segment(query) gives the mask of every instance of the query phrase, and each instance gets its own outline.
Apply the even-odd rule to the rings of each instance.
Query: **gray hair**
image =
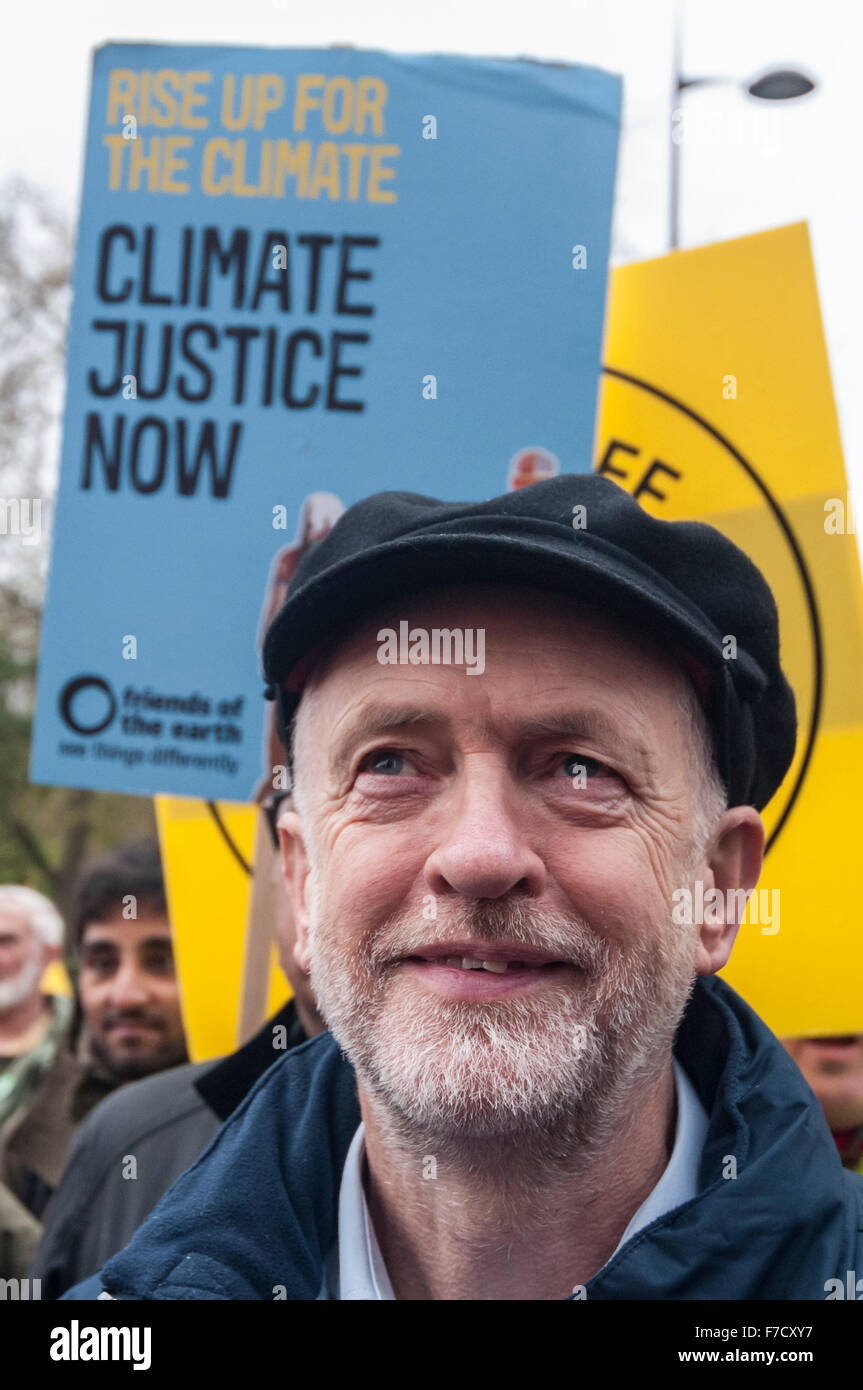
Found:
[[[714,753],[713,736],[705,713],[691,682],[687,681],[685,691],[680,700],[679,710],[688,726],[688,743],[697,781],[696,809],[693,816],[692,835],[692,856],[696,859],[702,855],[708,844],[720,817],[727,808],[727,791],[720,778]]]
[[[64,939],[64,922],[60,914],[48,898],[34,889],[21,885],[0,885],[0,909],[7,907],[17,908],[25,914],[33,930],[44,945],[51,947],[61,947]]]

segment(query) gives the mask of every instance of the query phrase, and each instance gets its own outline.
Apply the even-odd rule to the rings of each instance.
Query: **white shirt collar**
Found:
[[[677,1097],[677,1119],[674,1144],[669,1161],[659,1180],[630,1220],[611,1258],[638,1232],[671,1210],[694,1198],[698,1191],[698,1176],[701,1156],[709,1124],[709,1119],[686,1073],[674,1056],[672,1061]]]
[[[353,1138],[346,1158],[340,1187],[338,1225],[338,1268],[331,1273],[337,1273],[338,1289],[331,1296],[342,1301],[355,1300],[394,1300],[395,1296],[384,1265],[369,1213],[363,1182],[363,1172],[365,1159],[364,1126],[361,1122]]]
[[[363,1123],[356,1131],[346,1158],[340,1187],[337,1249],[333,1254],[327,1280],[331,1298],[342,1300],[390,1301],[395,1298],[369,1214],[363,1183],[365,1152]],[[677,1100],[677,1120],[674,1145],[669,1161],[659,1180],[630,1220],[611,1258],[638,1232],[666,1213],[690,1200],[697,1194],[700,1159],[709,1123],[708,1117],[686,1073],[674,1057],[672,1061]]]

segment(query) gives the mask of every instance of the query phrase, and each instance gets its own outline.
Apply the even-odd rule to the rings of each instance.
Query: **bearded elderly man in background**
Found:
[[[72,1002],[66,996],[47,993],[42,986],[47,967],[61,955],[65,923],[50,899],[25,885],[0,885],[0,1278],[26,1277],[40,1235],[39,1221],[4,1180],[4,1150],[7,1134],[26,1113],[61,1048],[72,1014]]]
[[[779,1042],[716,973],[727,962],[739,924],[728,911],[679,926],[679,889],[731,905],[757,884],[765,842],[760,811],[788,772],[795,745],[794,699],[780,667],[777,613],[766,582],[744,554],[709,526],[655,521],[609,479],[572,475],[478,504],[450,504],[408,494],[380,494],[352,507],[305,557],[264,645],[265,666],[293,754],[295,811],[283,818],[285,866],[298,926],[298,951],[330,1030],[274,1065],[195,1168],[178,1181],[128,1247],[72,1297],[305,1299],[820,1298],[846,1270],[863,1266],[857,1233],[863,1179],[844,1171],[816,1102]],[[462,659],[480,632],[486,645],[482,676]],[[403,634],[397,665],[381,654],[392,629]],[[725,660],[727,634],[736,636],[737,658]]]

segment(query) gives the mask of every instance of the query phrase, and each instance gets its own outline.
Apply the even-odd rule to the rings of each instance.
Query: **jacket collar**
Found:
[[[280,1027],[285,1029],[284,1051],[292,1049],[307,1039],[298,1017],[294,1001],[290,1000],[248,1042],[197,1077],[194,1083],[195,1088],[220,1121],[225,1121],[240,1104],[256,1082],[274,1062],[274,1029]]]

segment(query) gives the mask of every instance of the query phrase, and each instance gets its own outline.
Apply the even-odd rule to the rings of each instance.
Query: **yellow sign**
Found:
[[[765,813],[770,845],[759,886],[724,975],[779,1035],[863,1032],[863,956],[856,905],[857,797],[863,771],[863,590],[807,227],[796,225],[617,269],[612,280],[596,468],[629,489],[652,515],[666,519],[698,519],[716,526],[747,552],[769,581],[779,606],[782,661],[798,702],[799,733],[794,765]]]
[[[40,988],[43,993],[61,995],[69,997],[73,994],[71,982],[65,967],[61,961],[53,961],[47,966],[40,982]]]
[[[161,796],[156,798],[156,811],[178,971],[182,989],[183,1012],[190,1057],[198,1061],[232,1052],[241,1040],[238,1033],[256,807],[240,804]],[[279,969],[274,948],[270,952],[267,1016],[275,1012],[290,996],[290,987]]]

